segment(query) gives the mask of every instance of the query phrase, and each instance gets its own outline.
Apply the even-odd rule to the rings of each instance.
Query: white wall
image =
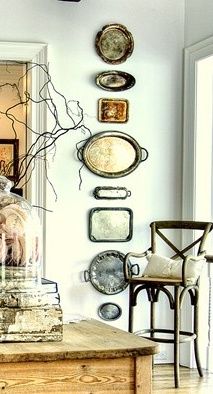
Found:
[[[185,47],[189,46],[203,40],[213,35],[213,26],[212,22],[213,18],[213,4],[212,0],[186,0],[185,17]]]
[[[50,74],[57,89],[69,99],[79,100],[85,115],[85,124],[93,134],[107,130],[116,130],[128,133],[149,151],[149,158],[130,175],[115,180],[98,177],[84,168],[82,172],[83,183],[80,192],[78,171],[81,166],[75,155],[75,144],[85,136],[79,131],[69,133],[58,141],[56,158],[51,166],[50,177],[59,198],[55,203],[52,191],[48,186],[47,208],[54,211],[47,214],[47,245],[46,274],[48,278],[58,280],[64,313],[80,313],[97,318],[97,309],[101,303],[110,301],[119,303],[123,311],[121,318],[112,324],[127,329],[127,290],[114,296],[106,296],[96,291],[90,283],[81,282],[82,271],[89,268],[90,262],[99,252],[110,249],[115,249],[125,253],[130,250],[141,251],[149,246],[148,224],[154,219],[179,219],[181,214],[181,189],[182,129],[181,119],[182,103],[182,53],[184,42],[184,1],[158,0],[131,1],[127,0],[83,0],[79,3],[70,3],[53,0],[23,0],[19,3],[15,0],[2,0],[0,19],[2,41],[48,42]],[[98,123],[97,118],[97,100],[102,97],[112,97],[111,93],[100,90],[94,83],[94,77],[97,73],[111,69],[128,71],[136,77],[136,84],[131,90],[113,94],[114,97],[129,99],[130,108],[129,121],[125,124],[118,125]],[[88,240],[88,215],[89,209],[98,206],[125,206],[132,208],[134,216],[133,237],[131,241],[122,243],[95,243]],[[131,57],[122,65],[112,66],[103,62],[96,53],[94,43],[97,32],[107,23],[120,23],[126,26],[133,35],[136,46]],[[95,186],[126,186],[133,194],[128,200],[114,201],[95,200],[91,195]]]

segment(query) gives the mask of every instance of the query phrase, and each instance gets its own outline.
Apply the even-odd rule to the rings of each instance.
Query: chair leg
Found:
[[[155,303],[153,301],[149,302],[151,303],[150,308],[150,331],[151,329],[150,333],[150,337],[153,338],[154,336],[155,320]]]
[[[175,292],[174,297],[175,304],[174,307],[174,372],[175,388],[178,388],[180,385],[180,380],[179,365],[179,361],[180,335],[180,305],[179,301],[180,293],[180,288],[176,285],[174,292]]]
[[[150,307],[150,339],[154,338],[155,321],[155,304],[152,300],[150,303],[151,304]],[[154,368],[154,355],[152,358],[152,368]]]
[[[134,311],[134,285],[130,284],[129,287],[129,317],[128,326],[128,330],[131,334],[133,331],[133,327]]]
[[[198,298],[198,294],[197,292],[194,308],[194,333],[196,334],[196,338],[194,341],[194,351],[197,368],[200,377],[203,377],[203,371],[201,365],[199,353],[199,348],[198,344],[199,338],[198,321],[199,311]]]

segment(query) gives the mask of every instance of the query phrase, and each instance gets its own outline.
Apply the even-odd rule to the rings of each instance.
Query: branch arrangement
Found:
[[[30,180],[34,169],[38,160],[43,160],[44,162],[47,180],[51,185],[54,191],[53,186],[49,180],[47,173],[48,170],[47,161],[48,152],[54,156],[56,152],[56,144],[59,138],[68,133],[80,129],[85,134],[87,130],[91,134],[89,129],[84,124],[84,117],[83,110],[78,101],[72,100],[67,100],[64,95],[59,92],[55,87],[52,81],[48,68],[45,64],[39,64],[30,62],[26,64],[26,72],[19,79],[16,83],[5,83],[0,85],[0,98],[4,88],[9,87],[15,92],[17,99],[15,104],[6,109],[1,109],[1,98],[0,101],[0,114],[5,116],[10,122],[14,135],[14,139],[17,139],[17,126],[20,125],[24,126],[25,134],[32,133],[32,143],[24,155],[20,155],[17,159],[18,163],[11,162],[6,165],[1,167],[0,175],[9,176],[11,169],[16,163],[17,171],[17,175],[14,181],[14,187],[23,187]],[[34,129],[27,123],[15,116],[14,112],[18,107],[22,108],[31,105],[34,112],[37,106],[41,105],[45,106],[48,119],[48,125],[47,129],[40,132]],[[32,97],[32,94],[27,90],[21,95],[21,88],[22,80],[27,79],[35,68],[38,68],[43,77],[42,80],[44,81],[38,92],[36,92],[36,97]],[[7,72],[10,72],[10,62],[6,62]],[[17,62],[11,61],[12,64],[16,63],[21,64],[21,62]],[[66,127],[62,124],[66,121]],[[58,110],[62,107],[62,111]]]

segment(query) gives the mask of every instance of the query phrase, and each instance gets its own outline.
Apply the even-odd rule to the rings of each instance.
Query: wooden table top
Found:
[[[6,362],[49,361],[74,359],[105,358],[134,357],[145,355],[151,355],[156,354],[159,350],[159,345],[152,341],[137,336],[93,319],[83,320],[77,323],[71,323],[63,325],[63,340],[60,342],[48,342],[0,343],[0,362]]]
[[[212,263],[213,261],[213,255],[205,255],[205,257],[208,263]]]

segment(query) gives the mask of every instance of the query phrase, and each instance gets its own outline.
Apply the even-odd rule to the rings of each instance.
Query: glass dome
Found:
[[[29,291],[26,289],[34,289],[41,285],[41,228],[39,219],[32,206],[22,197],[10,192],[12,186],[12,182],[3,176],[0,176],[0,291],[10,292],[15,290],[22,291]]]

